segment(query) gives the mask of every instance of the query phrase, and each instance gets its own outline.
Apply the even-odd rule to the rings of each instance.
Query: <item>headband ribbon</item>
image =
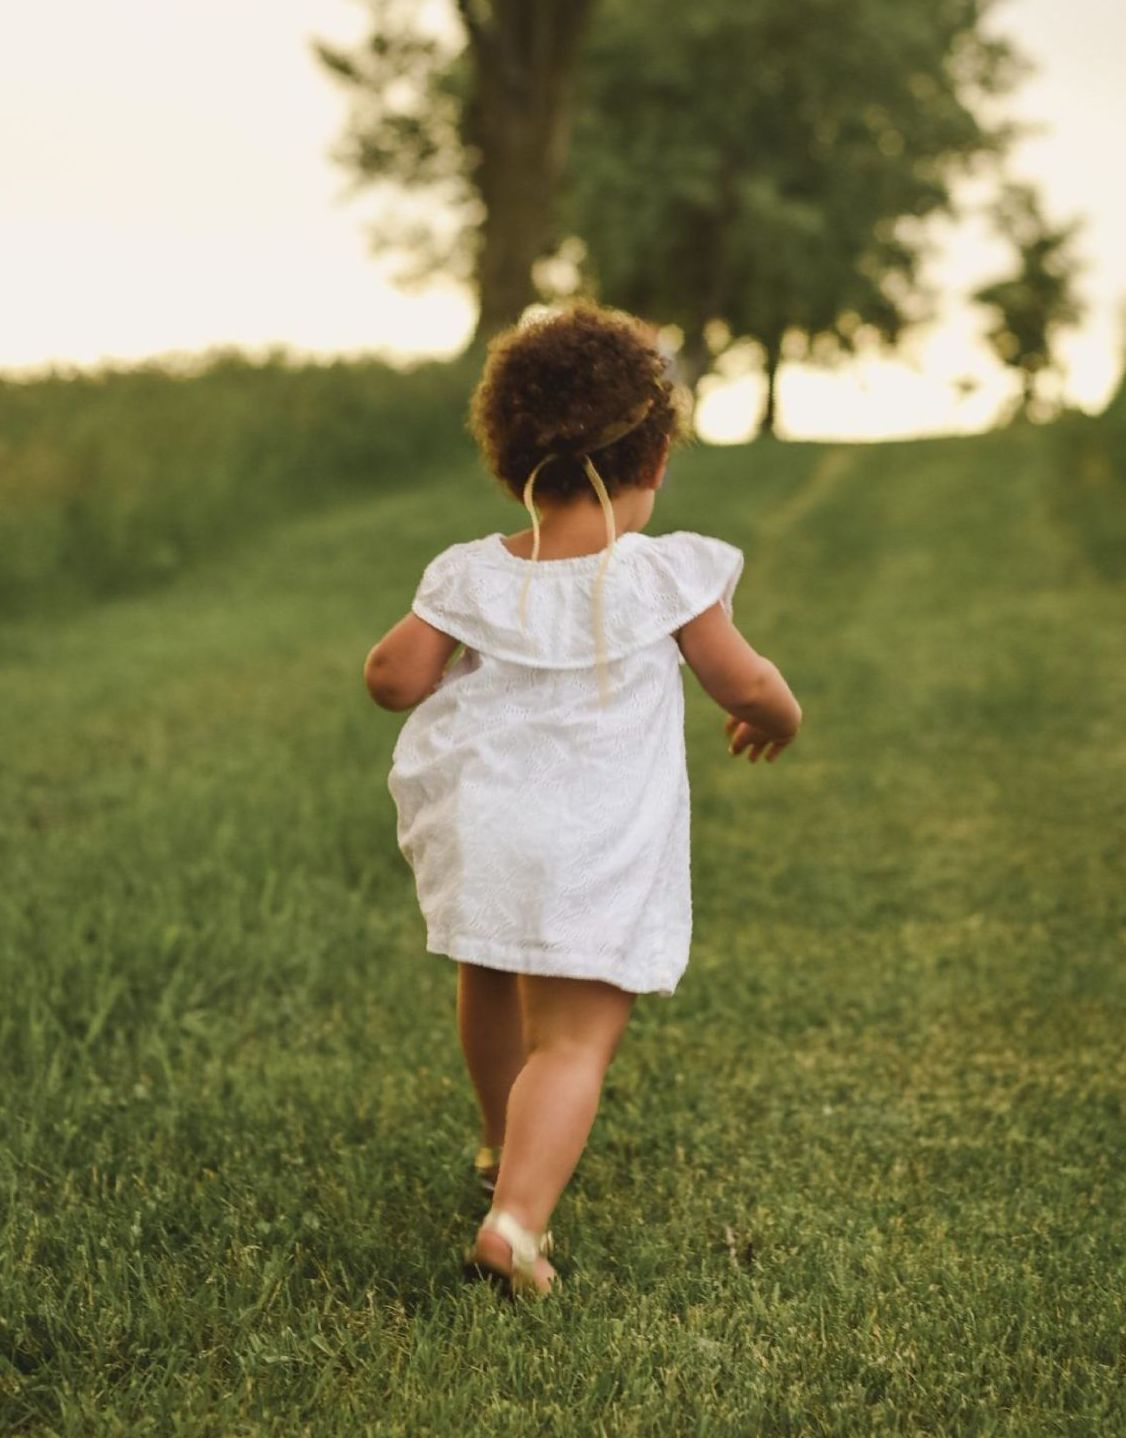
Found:
[[[617,538],[614,512],[605,484],[589,455],[609,446],[639,426],[651,410],[653,399],[647,398],[636,406],[622,419],[605,426],[587,441],[550,452],[534,466],[524,486],[523,501],[530,515],[533,533],[532,562],[538,561],[540,542],[540,517],[533,501],[534,483],[541,469],[554,459],[562,457],[581,457],[584,470],[594,489],[603,511],[607,540],[596,576],[592,597],[595,629],[596,663],[601,704],[605,706],[608,695],[608,679],[604,629],[603,580]],[[534,570],[528,570],[521,592],[519,606],[521,628],[526,628],[526,601]]]

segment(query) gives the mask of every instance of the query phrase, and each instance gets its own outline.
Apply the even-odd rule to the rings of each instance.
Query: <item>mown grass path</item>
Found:
[[[556,1302],[516,1311],[459,1278],[458,1255],[481,1210],[469,1171],[475,1116],[453,1031],[453,964],[425,953],[409,874],[396,848],[385,776],[399,720],[368,705],[358,676],[365,649],[407,606],[424,562],[446,543],[521,521],[468,470],[437,486],[288,525],[156,595],[87,611],[65,624],[28,621],[3,627],[0,1052],[4,1080],[0,1273],[0,1432],[49,1434],[708,1435],[1104,1435],[1123,1430],[1123,991],[1126,650],[1121,587],[1100,577],[1052,515],[1048,459],[1035,431],[858,448],[805,445],[693,452],[678,460],[653,526],[718,532],[748,554],[735,614],[751,641],[781,665],[806,710],[801,741],[772,767],[728,759],[719,715],[688,676],[696,939],[690,970],[673,1000],[643,1000],[610,1075],[592,1143],[554,1221],[565,1285]]]

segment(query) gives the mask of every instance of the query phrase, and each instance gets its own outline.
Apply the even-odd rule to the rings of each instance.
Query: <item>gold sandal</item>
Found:
[[[494,1191],[501,1159],[502,1145],[492,1146],[482,1144],[472,1162],[482,1188],[490,1194]]]
[[[535,1265],[538,1258],[549,1256],[555,1248],[550,1230],[537,1234],[525,1228],[508,1211],[491,1209],[481,1224],[482,1229],[494,1230],[510,1245],[512,1256],[512,1270],[508,1275],[477,1258],[475,1242],[464,1253],[465,1268],[475,1276],[484,1276],[506,1283],[513,1298],[525,1294],[537,1297],[547,1296],[538,1286],[535,1276]],[[556,1273],[551,1280],[553,1291],[562,1281]]]

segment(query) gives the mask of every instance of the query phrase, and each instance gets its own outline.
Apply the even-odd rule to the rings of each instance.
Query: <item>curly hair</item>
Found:
[[[639,484],[656,469],[667,444],[683,439],[686,429],[683,399],[665,375],[665,362],[640,320],[629,314],[579,300],[558,311],[534,316],[496,335],[490,343],[483,373],[471,399],[469,427],[490,470],[518,500],[530,473],[549,453],[557,456],[537,475],[536,492],[560,501],[592,491],[580,456],[597,451],[597,466],[610,496]],[[624,425],[629,431],[614,438]]]

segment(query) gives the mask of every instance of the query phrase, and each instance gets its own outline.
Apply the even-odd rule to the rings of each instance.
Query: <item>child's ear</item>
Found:
[[[663,448],[648,483],[648,487],[655,490],[660,487],[666,468],[671,445],[670,439],[666,437]]]

